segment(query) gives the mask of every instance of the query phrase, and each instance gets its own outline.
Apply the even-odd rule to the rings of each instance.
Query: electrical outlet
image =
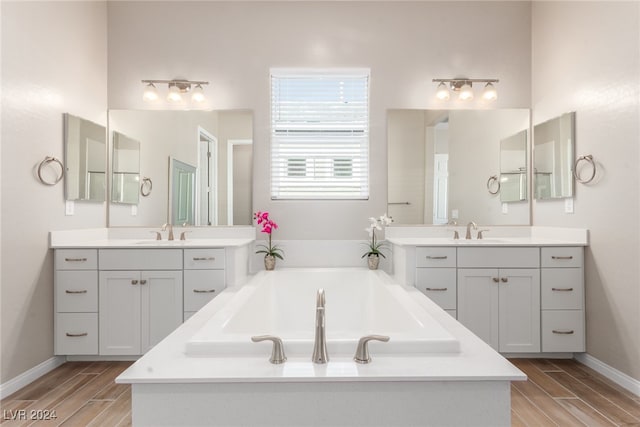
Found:
[[[565,201],[565,213],[572,214],[574,213],[574,202],[573,198],[566,198]]]
[[[502,203],[502,214],[508,214],[508,203]]]
[[[65,203],[65,215],[70,216],[74,215],[74,207],[75,209],[74,201],[70,200],[67,200]]]
[[[137,205],[131,205],[131,216],[137,216],[138,210],[138,209]]]

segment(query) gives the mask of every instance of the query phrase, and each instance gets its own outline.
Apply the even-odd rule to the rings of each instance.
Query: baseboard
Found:
[[[608,365],[596,358],[586,353],[575,353],[575,359],[592,369],[624,388],[639,396],[640,396],[640,381],[635,379],[624,373]]]
[[[21,374],[4,383],[0,384],[0,399],[4,399],[54,369],[61,365],[65,362],[65,358],[61,356],[55,356],[47,360]]]

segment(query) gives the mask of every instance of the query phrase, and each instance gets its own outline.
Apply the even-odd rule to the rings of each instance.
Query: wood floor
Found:
[[[640,398],[609,381],[594,371],[573,360],[529,359],[510,359],[530,378],[525,382],[513,382],[512,387],[512,426],[640,426]],[[0,402],[2,427],[35,425],[40,426],[101,426],[110,427],[131,425],[131,394],[129,386],[115,384],[114,379],[132,362],[69,362],[52,371],[38,380]]]

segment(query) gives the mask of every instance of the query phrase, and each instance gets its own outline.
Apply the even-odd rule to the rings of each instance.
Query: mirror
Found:
[[[544,199],[567,198],[573,196],[573,176],[575,133],[575,112],[571,112],[534,126],[534,190],[536,199]]]
[[[106,198],[106,131],[105,127],[81,118],[65,113],[63,117],[64,123],[65,200],[79,200],[99,202],[104,202]]]
[[[387,120],[388,166],[388,214],[393,217],[396,224],[443,224],[456,220],[460,225],[472,221],[484,225],[526,225],[530,223],[529,203],[526,199],[517,203],[503,203],[498,195],[488,193],[487,179],[500,171],[502,158],[501,141],[529,129],[529,109],[477,110],[388,110]],[[526,177],[526,144],[524,170]]]
[[[248,110],[204,111],[113,110],[109,112],[109,129],[139,142],[139,176],[151,179],[152,191],[145,197],[140,197],[135,207],[113,202],[109,206],[109,226],[135,226],[158,227],[167,222],[181,225],[186,222],[191,225],[248,225],[252,224],[252,164],[253,114]],[[179,182],[174,184],[173,160],[194,168],[190,183],[184,174]],[[179,213],[173,213],[174,194],[178,197],[176,207],[180,208]],[[136,192],[140,192],[139,181]]]
[[[527,200],[527,137],[528,133],[526,129],[500,141],[500,199],[503,203],[524,201]]]
[[[140,175],[140,142],[114,131],[112,141],[113,148],[112,155],[112,196],[111,201],[115,203],[129,204],[133,204],[137,205],[139,201]]]

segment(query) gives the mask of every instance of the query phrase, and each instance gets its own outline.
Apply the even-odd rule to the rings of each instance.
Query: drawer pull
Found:
[[[215,257],[193,257],[193,261],[215,261]]]
[[[558,291],[567,292],[575,290],[572,288],[556,288],[554,287],[553,286],[552,291]]]
[[[89,291],[85,290],[76,290],[78,291],[72,290],[65,290],[65,293],[68,294],[85,294]]]
[[[439,260],[446,259],[449,257],[447,256],[426,256],[426,259]]]
[[[87,258],[65,258],[65,261],[68,262],[86,262],[87,260]]]
[[[204,290],[194,289],[193,292],[196,293],[214,293],[215,291],[215,289]]]
[[[87,332],[81,333],[68,333],[67,331],[66,336],[69,337],[81,337],[88,336],[88,334]]]
[[[131,280],[131,284],[133,285],[137,285],[138,284],[138,280]]]
[[[554,260],[569,260],[573,259],[573,256],[552,256],[550,257]]]
[[[147,282],[147,280],[145,279],[141,280],[140,283],[141,285],[145,285]]]
[[[449,289],[445,287],[446,288],[433,288],[427,287],[426,290],[429,291],[446,291]]]
[[[574,334],[574,330],[565,331],[557,330],[553,330],[551,331],[555,334],[568,335]]]
[[[507,283],[508,282],[508,278],[504,277],[503,276],[500,280],[504,283]]]
[[[495,277],[492,278],[493,282],[497,283],[499,282],[499,278]]]

